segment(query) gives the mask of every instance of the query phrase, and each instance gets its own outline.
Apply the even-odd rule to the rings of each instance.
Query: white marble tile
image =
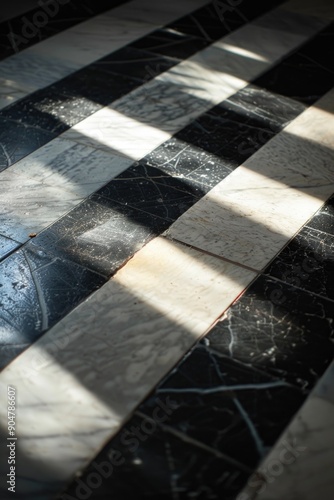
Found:
[[[326,400],[334,404],[334,363],[333,361],[317,384],[313,392],[313,395]]]
[[[282,3],[279,8],[268,12],[254,21],[255,24],[259,26],[266,26],[270,22],[275,29],[294,35],[299,35],[310,34],[315,29],[322,29],[329,21],[328,16],[322,14],[321,10],[316,10],[308,13],[306,8],[304,13],[302,9],[301,11],[293,12],[293,5],[295,4],[295,0],[290,0],[292,1]],[[311,0],[315,6],[320,3],[315,0]],[[307,1],[303,1],[303,5],[307,5]]]
[[[283,8],[290,11],[307,15],[312,16],[320,16],[326,19],[334,19],[334,3],[330,0],[292,0],[287,2],[282,5],[282,9]]]
[[[319,28],[318,22],[310,23],[309,32],[302,35],[282,36],[282,32],[271,29],[270,22],[274,21],[270,16],[267,28],[250,24],[240,29],[236,37],[232,34],[213,45],[201,51],[116,101],[109,106],[82,121],[64,134],[64,138],[87,144],[93,147],[100,148],[138,160],[166,140],[201,114],[247,85],[248,81],[261,73],[272,64],[305,40]]]
[[[115,432],[120,423],[120,418],[110,405],[105,404],[79,381],[74,374],[54,362],[50,354],[48,377],[25,377],[25,367],[20,362],[17,370],[12,365],[0,380],[0,394],[1,404],[0,415],[1,429],[3,433],[7,416],[7,385],[16,389],[16,410],[18,419],[24,415],[24,420],[17,424],[16,459],[23,467],[22,474],[18,472],[21,466],[17,467],[16,471],[20,477],[16,482],[15,496],[20,499],[49,499],[54,496],[50,492],[55,485],[65,485],[73,469],[84,467],[88,449],[93,454],[97,443],[107,440],[110,432]],[[1,473],[5,478],[8,471],[8,447],[0,446]],[[48,356],[45,351],[41,350],[38,358],[39,347],[34,348],[35,360],[45,362]],[[6,494],[1,487],[3,498],[9,498]],[[48,484],[52,485],[48,492]],[[67,467],[73,468],[67,471]]]
[[[22,174],[41,183],[41,189],[46,185],[55,188],[64,189],[75,195],[79,198],[83,199],[97,190],[131,165],[132,161],[123,157],[113,155],[100,150],[96,150],[82,144],[76,143],[59,138],[57,138],[18,162],[10,168],[10,171]]]
[[[315,104],[304,112],[242,165],[215,187],[203,198],[175,222],[167,232],[168,236],[258,270],[263,269],[269,261],[315,212],[334,191],[334,141],[332,133],[334,125],[334,91],[332,90]]]
[[[50,493],[59,490],[86,464],[129,414],[156,384],[206,331],[254,277],[253,273],[209,256],[170,242],[158,237],[141,250],[105,285],[48,332],[6,368],[0,375],[0,394],[10,384],[17,389],[17,414],[21,416],[18,428],[20,466],[17,470],[17,490],[23,484],[26,488],[25,499],[34,498],[37,492],[43,488]],[[6,422],[5,403],[0,408],[0,420]],[[38,422],[36,418],[36,404],[40,406]]]
[[[0,109],[1,109],[7,106],[20,99],[26,95],[27,91],[26,89],[19,88],[14,82],[1,78],[0,79]]]
[[[108,15],[102,14],[77,25],[56,35],[29,49],[31,53],[42,58],[47,57],[64,62],[77,68],[83,67],[100,58],[122,47],[132,41],[145,35],[155,28],[149,23],[118,19]]]
[[[161,13],[163,21],[159,21],[159,16],[156,12],[153,18],[157,21],[147,22],[143,20],[131,20],[112,16],[115,9],[111,10],[101,15],[92,18],[22,51],[0,62],[0,71],[1,79],[12,83],[13,87],[19,87],[22,91],[21,97],[49,85],[79,69],[145,35],[161,25],[161,22],[167,22],[164,9]],[[0,102],[0,108],[17,99],[9,87],[2,91],[3,97]],[[178,12],[167,9],[169,22],[179,17]],[[127,9],[137,8],[137,0],[127,3]],[[185,13],[192,10],[192,3],[187,3],[183,8]]]
[[[181,2],[177,0],[170,0],[167,2],[157,2],[150,0],[138,0],[135,2],[129,2],[113,9],[110,13],[114,17],[139,21],[150,22],[159,25],[164,25],[205,5],[208,4],[208,0],[184,0]]]
[[[80,202],[81,198],[77,195],[64,190],[62,188],[43,185],[38,181],[21,174],[16,174],[10,171],[1,172],[0,195],[0,222],[1,232],[3,235],[23,243],[29,239],[29,234],[36,233],[55,221]]]
[[[46,53],[39,53],[37,48],[34,46],[7,58],[0,62],[0,71],[1,77],[7,80],[13,84],[25,90],[27,95],[31,92],[43,88],[68,75],[76,70],[79,66],[73,61],[67,61]],[[40,43],[37,47],[41,46],[49,40]],[[53,36],[50,40],[54,40]]]
[[[280,31],[275,28],[275,17],[267,19],[263,17],[263,24],[268,27],[259,26],[255,24],[249,24],[232,33],[232,34],[213,44],[213,48],[216,50],[218,63],[220,58],[220,62],[219,66],[220,70],[244,80],[249,80],[266,70],[269,64],[275,62],[294,47],[301,43],[305,40],[305,36],[315,33],[320,29],[317,23],[310,27],[308,35],[298,35]],[[204,68],[206,62],[204,58],[203,64]]]
[[[255,475],[251,477],[243,491],[237,496],[236,500],[280,500],[284,499],[295,500],[332,500],[333,496],[334,480],[332,471],[334,460],[334,407],[333,403],[311,395],[270,453],[257,470]]]
[[[139,121],[109,108],[104,108],[62,134],[62,138],[73,141],[114,154],[123,156],[135,160],[140,159],[159,145],[170,138],[170,134],[150,125],[143,124]]]

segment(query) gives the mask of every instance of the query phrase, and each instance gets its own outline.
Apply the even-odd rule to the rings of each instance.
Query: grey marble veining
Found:
[[[29,349],[8,366],[0,375],[0,395],[9,382],[18,389],[17,412],[23,416],[18,433],[20,444],[18,459],[21,463],[17,485],[18,495],[27,499],[47,498],[48,494],[38,493],[44,491],[57,493],[120,426],[128,415],[151,390],[153,381],[161,379],[208,328],[221,313],[254,277],[253,273],[209,256],[167,241],[158,237],[145,247],[111,280],[43,336]],[[41,393],[43,399],[37,424],[36,417],[36,404],[41,404]],[[0,419],[4,420],[5,404],[0,406]],[[67,422],[64,428],[64,414]]]
[[[112,151],[137,160],[144,156],[202,113],[246,86],[248,79],[254,78],[289,51],[299,46],[302,42],[319,29],[318,22],[310,23],[308,33],[282,37],[282,32],[272,29],[270,17],[266,28],[252,23],[229,35],[145,84],[84,120],[65,133],[64,138],[89,144],[90,146]]]
[[[314,500],[318,498],[325,500],[331,500],[333,496],[333,476],[331,472],[334,459],[334,406],[332,401],[319,397],[316,393],[309,397],[272,450],[253,475],[249,479],[246,486],[237,496],[237,500],[280,500],[285,497],[294,500]]]
[[[255,24],[262,26],[270,21],[276,29],[296,35],[304,35],[310,33],[310,31],[316,27],[320,29],[328,24],[328,15],[322,12],[321,8],[312,12],[308,13],[305,7],[307,0],[303,4],[303,9],[299,12],[293,12],[293,5],[296,4],[296,0],[291,0],[284,3],[278,8],[273,11],[270,11],[264,15],[255,20]],[[322,1],[316,3],[318,7],[321,5]],[[324,0],[329,4],[328,0]]]
[[[29,235],[36,233],[53,222],[80,202],[81,198],[77,195],[58,187],[43,185],[38,181],[30,178],[25,175],[6,171],[1,174],[0,195],[1,197],[0,208],[1,213],[0,218],[1,231],[3,235],[23,243],[29,239]]]
[[[96,191],[114,177],[131,165],[132,161],[119,156],[116,156],[100,150],[95,150],[84,145],[70,141],[67,141],[61,138],[57,138],[20,161],[11,167],[10,171],[19,174],[23,174],[41,184],[41,190],[43,190],[43,186],[49,186],[53,188],[63,189],[83,199]]]
[[[334,121],[333,116],[333,89],[288,125],[284,130],[274,137],[206,195],[172,225],[167,234],[172,238],[211,252],[257,270],[263,269],[268,262],[289,240],[296,232],[321,206],[334,190],[333,139],[331,132]]]
[[[122,17],[113,17],[114,8],[108,13],[97,16],[64,31],[0,62],[0,76],[9,83],[1,91],[0,109],[33,91],[43,88],[49,85],[100,58],[147,34],[155,28],[160,26],[160,22],[154,23],[137,20],[122,19]],[[170,11],[168,20],[172,20],[179,15]],[[136,0],[127,4],[130,9],[132,4],[136,4]],[[17,87],[22,91],[17,95]]]

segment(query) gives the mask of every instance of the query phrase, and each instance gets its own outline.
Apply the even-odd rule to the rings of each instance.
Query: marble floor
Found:
[[[38,2],[13,2],[0,13],[0,483],[2,499],[37,500],[124,500],[209,500],[332,500],[334,452],[334,262],[334,3],[330,0],[297,0],[261,2],[241,0],[171,0],[163,3],[152,0],[42,0]]]

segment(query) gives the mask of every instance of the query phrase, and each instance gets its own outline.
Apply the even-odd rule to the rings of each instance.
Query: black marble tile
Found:
[[[263,272],[284,282],[319,295],[334,301],[334,235],[329,234],[318,231],[311,228],[305,227],[299,232],[279,254]]]
[[[0,60],[18,52],[88,19],[94,16],[128,1],[128,0],[72,0],[60,4],[57,2],[44,2],[45,6],[38,5],[36,8],[22,14],[0,23],[1,44],[0,49]]]
[[[108,468],[109,476],[105,475],[100,487],[91,493],[91,498],[99,499],[111,496],[115,499],[127,498],[202,499],[234,499],[261,459],[269,450],[305,399],[306,394],[300,390],[268,375],[207,349],[205,345],[198,345],[193,350],[140,406],[123,428],[105,447],[80,478],[83,484],[89,484],[89,477],[103,462],[105,467],[117,458],[117,465]],[[65,500],[73,497],[79,484],[76,480],[61,498]]]
[[[274,132],[278,132],[306,109],[306,105],[284,96],[270,92],[253,84],[249,84],[244,88],[240,90],[222,103],[212,109],[213,112],[223,109],[229,110],[235,113],[239,113],[259,127],[263,126],[267,129],[268,128]]]
[[[117,74],[138,79],[142,81],[148,81],[163,72],[169,69],[180,62],[178,59],[172,58],[146,51],[133,48],[129,45],[109,55],[90,65],[90,68],[94,69],[102,70],[106,72],[110,72],[114,75]]]
[[[109,277],[138,250],[154,237],[164,231],[171,223],[146,212],[133,209],[127,206],[102,197],[95,194],[58,221],[43,231],[33,240],[29,242],[28,246],[33,248],[37,245],[65,260],[75,262],[92,270]]]
[[[255,80],[254,83],[259,86],[281,95],[287,96],[308,105],[312,104],[325,93],[333,87],[334,83],[334,72],[331,66],[332,62],[324,65],[324,60],[330,57],[328,44],[329,36],[324,36],[324,30],[309,41],[299,50],[289,56],[279,64]],[[318,58],[317,54],[325,54]]]
[[[270,0],[270,2],[266,2],[265,4],[261,2],[249,2],[242,0],[235,0],[230,2],[231,5],[235,7],[241,12],[243,16],[249,20],[252,20],[263,14],[268,11],[273,9],[278,6],[285,2],[282,0]],[[217,0],[216,4],[225,2],[225,0]]]
[[[51,87],[36,92],[10,105],[0,112],[1,119],[7,119],[23,125],[41,129],[58,135],[96,111],[101,108],[101,106],[79,95],[73,96],[67,96],[54,91]]]
[[[251,470],[267,453],[291,418],[301,405],[308,394],[279,379],[215,352],[204,344],[200,344],[195,348],[163,383],[157,388],[155,397],[163,398],[169,396],[180,406],[170,416],[168,425],[182,433],[217,450]],[[138,409],[149,415],[152,402]]]
[[[4,258],[16,249],[20,247],[21,243],[15,241],[0,234],[0,260],[4,259]]]
[[[237,110],[231,109],[229,102],[224,101],[221,105],[216,106],[193,122],[188,126],[176,134],[176,138],[202,149],[220,158],[229,168],[234,169],[242,163],[271,138],[275,135],[277,130],[263,120],[254,113],[245,112],[241,109]]]
[[[215,326],[203,341],[207,348],[242,363],[246,366],[251,366],[296,386],[305,389],[312,389],[319,378],[324,372],[334,357],[334,328],[332,322],[333,303],[309,293],[267,277],[261,275],[250,287],[245,293],[226,313],[226,317]]]
[[[63,98],[64,100],[69,99],[69,102],[77,103],[78,108],[82,107],[82,103],[84,104],[82,113],[85,113],[85,117],[119,98],[128,93],[142,84],[141,80],[128,77],[124,75],[111,73],[103,70],[101,65],[92,64],[78,71],[59,81],[47,89],[48,92],[54,92],[68,97]]]
[[[160,170],[173,176],[181,177],[199,187],[206,192],[226,177],[231,171],[242,163],[299,114],[305,109],[305,105],[283,96],[276,95],[253,85],[249,85],[218,105],[212,108],[153,151],[141,161],[145,164],[159,168]]]
[[[44,130],[40,128],[30,127],[24,124],[10,120],[5,119],[0,116],[0,171],[5,169],[50,141],[57,136],[55,134]]]
[[[73,481],[66,491],[59,495],[58,500],[75,500],[83,491],[93,500],[103,500],[110,498],[117,500],[121,500],[125,498],[129,500],[183,500],[193,498],[200,500],[214,499],[235,500],[236,495],[246,483],[249,474],[224,459],[219,453],[183,439],[158,427],[154,432],[150,432],[150,423],[146,423],[145,419],[138,416],[134,416],[123,431],[102,450],[80,478]],[[142,441],[136,449],[137,438],[133,438],[127,434],[127,430],[135,427],[144,436]],[[100,487],[89,487],[90,478],[96,479],[97,472],[100,480],[95,482]],[[142,428],[148,431],[143,433]]]
[[[154,150],[141,160],[141,163],[158,168],[161,171],[171,176],[182,179],[187,185],[199,188],[203,194],[207,192],[227,176],[233,170],[222,159],[198,147],[173,137],[165,142]]]
[[[319,65],[326,69],[333,74],[334,72],[334,61],[332,48],[334,44],[334,23],[332,23],[318,34],[315,39],[307,43],[298,51],[300,55],[304,58],[306,64],[309,62],[315,62]]]
[[[119,175],[98,191],[97,194],[114,201],[173,222],[202,197],[204,193],[200,188],[190,184],[186,179],[177,178],[173,177],[159,169],[138,163]]]
[[[131,43],[129,46],[133,48],[140,49],[156,54],[164,55],[173,58],[179,59],[181,60],[191,56],[198,51],[201,50],[209,45],[209,41],[197,37],[174,31],[170,31],[166,28],[162,28],[146,36]]]
[[[3,368],[19,354],[90,294],[105,283],[106,279],[102,276],[72,262],[62,259],[57,255],[47,252],[35,244],[22,248],[0,263],[1,272],[0,277],[1,302],[0,315],[0,346],[1,358],[0,367]]]
[[[307,226],[332,235],[334,236],[334,196],[332,196],[318,211],[307,223]]]
[[[218,6],[220,2],[215,2],[211,5],[208,5],[169,24],[167,28],[189,35],[203,38],[211,42],[226,35],[232,30],[236,29],[244,24],[246,20],[236,14],[236,10],[232,8],[229,8],[222,17],[222,9]]]
[[[270,9],[282,3],[282,0],[273,1],[265,3],[245,2],[242,0],[229,1],[221,0],[214,0],[213,2],[169,24],[168,27],[183,33],[213,41],[218,39],[237,29],[246,23]]]

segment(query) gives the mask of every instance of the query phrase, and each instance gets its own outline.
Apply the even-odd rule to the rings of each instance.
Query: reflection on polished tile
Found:
[[[310,390],[322,375],[334,357],[334,349],[333,345],[334,329],[331,320],[332,302],[311,293],[304,292],[290,284],[286,284],[266,277],[260,277],[251,286],[239,301],[228,310],[222,321],[218,322],[208,335],[206,341],[207,347],[248,366],[253,366],[258,369],[300,388]]]
[[[114,177],[131,165],[132,161],[119,156],[113,155],[100,150],[92,149],[87,146],[60,138],[56,138],[27,157],[16,163],[10,170],[11,173],[23,174],[36,181],[42,186],[49,186],[55,188],[62,189],[78,196],[78,200],[83,199],[90,195]]]
[[[333,402],[320,397],[315,394],[309,398],[295,417],[264,462],[252,477],[243,491],[237,496],[237,500],[247,500],[251,498],[255,500],[276,500],[287,497],[293,499],[313,500],[318,497],[325,500],[331,500],[333,480],[331,474],[328,472],[331,468],[334,458],[333,448],[334,442],[333,435],[334,407]]]
[[[178,219],[168,231],[168,236],[194,246],[259,270],[263,269],[273,255],[281,249],[297,231],[321,206],[332,193],[334,188],[333,150],[334,144],[330,131],[334,123],[333,112],[333,90],[322,98],[316,105],[309,108],[277,135],[216,186],[185,214]],[[315,163],[317,167],[316,173],[314,169]]]
[[[64,259],[75,262],[108,277],[113,274],[138,250],[156,236],[163,232],[170,223],[169,221],[155,216],[147,212],[135,209],[98,195],[93,195],[91,199],[86,200],[76,208],[72,210],[64,217],[44,230],[33,240],[32,245],[36,244]]]
[[[162,238],[157,238],[139,252],[107,283],[88,299],[47,332],[29,349],[8,366],[1,374],[0,384],[12,384],[26,396],[17,401],[17,412],[26,413],[40,395],[41,383],[48,395],[42,409],[60,423],[65,409],[63,405],[71,391],[82,395],[80,402],[80,428],[78,433],[77,412],[72,413],[71,419],[66,421],[66,433],[62,433],[59,424],[50,428],[46,418],[44,427],[31,426],[29,417],[20,424],[20,473],[17,479],[19,493],[24,490],[27,498],[35,498],[36,493],[42,489],[56,493],[62,489],[79,468],[83,467],[91,457],[93,436],[96,450],[102,446],[115,425],[119,426],[151,390],[153,381],[159,381],[206,331],[220,314],[254,277],[252,272],[231,265],[213,257],[173,244]],[[92,432],[91,408],[101,407],[102,401],[109,414],[118,415],[118,423],[111,424],[109,417],[94,418],[94,432]],[[99,401],[99,405],[92,404],[92,393]],[[35,466],[33,470],[28,459],[32,455]],[[70,383],[72,378],[76,380],[75,384]],[[53,453],[56,445],[58,454]],[[81,387],[78,391],[78,379]],[[51,446],[45,447],[47,441]]]
[[[273,500],[310,498],[316,489],[328,500],[329,474],[318,470],[319,464],[329,471],[330,418],[324,416],[332,404],[333,310],[332,256],[334,171],[333,166],[334,66],[331,52],[334,24],[319,14],[309,16],[297,8],[298,0],[265,3],[188,0],[159,3],[149,0],[82,0],[75,13],[75,0],[28,42],[26,49],[5,59],[6,26],[0,23],[0,199],[0,370],[0,422],[0,431],[7,430],[6,393],[8,384],[17,388],[18,439],[17,500],[40,500],[84,498],[180,499]],[[285,457],[308,448],[308,454],[285,467],[270,456]],[[310,482],[313,456],[320,456],[316,481]],[[7,473],[6,448],[1,447],[1,472]],[[11,20],[11,29],[18,30],[20,19]],[[6,486],[0,485],[1,497],[8,498]],[[319,12],[324,12],[324,1],[319,0]]]
[[[13,240],[2,235],[0,235],[0,261],[4,258],[10,253],[21,246],[21,244]]]
[[[0,172],[34,151],[56,137],[53,133],[38,128],[26,126],[19,122],[3,119],[0,115]],[[20,139],[19,144],[17,140],[18,136]]]
[[[0,264],[1,272],[0,276],[1,300],[2,306],[0,314],[1,346],[1,368],[3,368],[51,327],[65,314],[89,294],[104,284],[105,280],[102,276],[75,264],[62,259],[57,255],[45,252],[42,248],[34,245],[16,252]]]
[[[24,174],[17,174],[9,169],[1,174],[0,194],[1,196],[1,211],[0,215],[1,231],[3,235],[16,241],[23,243],[28,240],[30,234],[34,234],[40,231],[79,203],[81,199],[79,195],[63,189],[61,186],[44,185],[40,182]]]
[[[333,273],[334,267],[333,256],[334,236],[327,234],[319,234],[319,232],[306,227],[296,236],[270,265],[264,272],[285,282],[296,286],[301,289],[313,292],[322,297],[334,300],[334,292]]]

